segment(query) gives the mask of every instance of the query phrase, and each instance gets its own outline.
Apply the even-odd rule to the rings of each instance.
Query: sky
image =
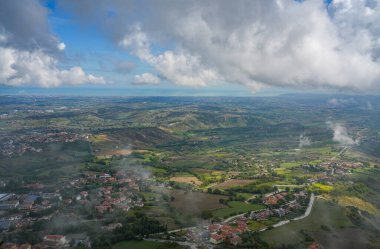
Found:
[[[232,1],[228,0],[109,0],[59,0],[1,0],[0,5],[0,93],[34,93],[69,92],[76,95],[96,93],[127,95],[212,95],[241,96],[272,95],[291,92],[328,93],[380,94],[380,0],[273,0],[269,1],[253,0]]]

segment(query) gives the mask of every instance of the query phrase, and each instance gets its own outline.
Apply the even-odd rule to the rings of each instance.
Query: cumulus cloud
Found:
[[[133,84],[140,85],[158,85],[160,83],[160,79],[156,76],[150,73],[144,73],[140,75],[135,75],[133,82]]]
[[[20,1],[4,0],[0,2],[0,30],[3,30],[3,34],[7,36],[7,42],[4,46],[11,47],[22,50],[38,49],[42,49],[46,52],[53,53],[58,52],[59,39],[51,32],[48,21],[48,10],[40,4],[40,2],[35,0],[29,1]]]
[[[54,87],[64,84],[105,83],[105,79],[90,74],[86,74],[81,67],[72,67],[68,69],[60,69],[58,59],[65,48],[65,44],[58,39],[51,31],[48,22],[48,13],[45,7],[41,6],[39,1],[19,1],[5,0],[0,2],[0,84],[12,86],[29,85],[36,85],[44,87]]]
[[[333,130],[333,141],[340,143],[342,145],[354,145],[359,143],[359,140],[356,140],[351,137],[348,133],[347,129],[346,128],[343,124],[339,123],[336,123],[329,121],[325,124],[332,130]]]
[[[67,70],[60,70],[57,66],[58,61],[53,57],[40,50],[26,51],[21,51],[16,49],[0,47],[0,83],[11,86],[18,86],[27,84],[38,85],[44,87],[55,87],[64,84],[70,84],[72,85],[88,83],[106,83],[102,77],[96,77],[90,74],[88,75],[79,67],[73,67]]]
[[[299,138],[299,148],[303,148],[303,147],[311,145],[311,139],[308,137],[304,135],[306,134],[301,134]]]
[[[209,68],[202,64],[200,56],[191,55],[191,54],[182,49],[178,49],[175,51],[166,51],[163,53],[158,55],[154,55],[151,50],[151,46],[147,35],[141,31],[140,26],[135,26],[130,34],[124,37],[120,44],[123,48],[131,49],[132,53],[139,57],[143,61],[147,62],[154,67],[157,71],[163,75],[170,81],[178,85],[198,87],[206,86],[219,78],[218,74],[213,69]]]
[[[200,87],[224,81],[244,85],[255,91],[264,86],[272,86],[294,88],[327,88],[356,91],[368,91],[379,90],[380,74],[380,25],[380,4],[378,0],[335,0],[326,7],[322,0],[302,1],[241,1],[219,0],[172,1],[168,0],[154,1],[141,0],[115,1],[83,0],[85,1],[64,1],[60,4],[67,7],[87,22],[97,22],[110,37],[123,47],[129,50],[142,60],[153,66],[159,73],[175,84]],[[116,15],[106,16],[110,9],[114,10]],[[156,51],[151,47],[160,48]]]

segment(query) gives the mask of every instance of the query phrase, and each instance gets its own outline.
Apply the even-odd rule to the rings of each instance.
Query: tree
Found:
[[[201,217],[204,219],[209,219],[213,217],[212,212],[208,210],[206,210],[201,213]]]

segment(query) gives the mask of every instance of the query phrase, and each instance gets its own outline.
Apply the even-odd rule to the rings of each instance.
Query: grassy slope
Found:
[[[132,249],[136,248],[141,249],[155,249],[161,244],[156,242],[150,241],[124,241],[116,244],[111,248],[114,249]]]
[[[353,225],[345,215],[344,209],[341,207],[331,203],[323,200],[317,199],[310,216],[302,220],[296,221],[275,229],[264,232],[260,234],[261,238],[268,242],[271,245],[275,246],[279,246],[282,244],[298,244],[304,241],[305,237],[300,233],[301,229],[314,232],[315,231],[321,231],[321,225],[327,226],[332,229],[339,229],[345,227],[349,227]]]

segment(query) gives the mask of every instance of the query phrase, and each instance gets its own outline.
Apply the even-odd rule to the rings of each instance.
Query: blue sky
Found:
[[[358,0],[274,1],[241,1],[234,3],[230,1],[178,1],[174,4],[167,0],[150,1],[146,0],[109,1],[91,0],[75,1],[35,0],[24,2],[5,0],[0,3],[3,13],[0,18],[0,66],[0,88],[15,93],[34,91],[49,93],[76,91],[114,93],[137,95],[233,95],[243,96],[266,95],[293,92],[320,92],[379,93],[380,69],[380,46],[378,41],[380,33],[374,24],[380,21],[379,0],[362,1]]]

